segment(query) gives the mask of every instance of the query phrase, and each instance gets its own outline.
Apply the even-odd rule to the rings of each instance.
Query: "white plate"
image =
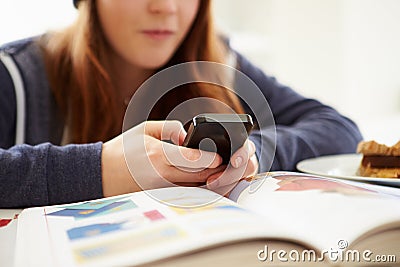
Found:
[[[302,172],[318,175],[333,177],[337,178],[367,182],[400,187],[400,179],[392,178],[383,178],[367,177],[357,176],[356,173],[357,170],[362,158],[362,154],[341,154],[339,155],[323,156],[315,158],[303,160],[297,164],[297,169]]]

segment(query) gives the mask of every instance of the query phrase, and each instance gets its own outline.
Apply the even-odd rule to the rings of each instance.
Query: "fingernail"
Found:
[[[235,160],[235,166],[233,167],[238,168],[241,166],[241,165],[243,161],[242,157],[238,156]]]
[[[254,143],[253,142],[249,142],[250,146],[252,151],[256,151],[256,148]]]

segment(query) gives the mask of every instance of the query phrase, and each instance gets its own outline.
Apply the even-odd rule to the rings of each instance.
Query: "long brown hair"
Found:
[[[73,25],[61,32],[52,33],[43,38],[42,44],[44,48],[46,64],[49,81],[57,102],[64,116],[65,122],[68,128],[69,138],[68,142],[81,143],[100,141],[106,141],[121,133],[125,107],[120,103],[106,68],[107,43],[101,29],[94,0],[80,1],[79,8],[79,16]],[[226,55],[226,50],[222,41],[215,35],[211,13],[210,0],[201,0],[198,13],[190,31],[171,59],[164,68],[178,63],[194,61],[207,61],[223,63]],[[243,109],[237,96],[225,88],[200,83],[196,83],[185,86],[184,95],[172,92],[161,99],[154,108],[149,119],[165,119],[166,114],[177,105],[187,99],[198,97],[207,97],[219,100],[227,104],[237,113],[242,113]]]

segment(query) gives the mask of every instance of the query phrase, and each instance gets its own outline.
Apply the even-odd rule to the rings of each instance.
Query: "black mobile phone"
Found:
[[[242,146],[246,140],[253,126],[252,116],[245,114],[212,114],[202,114],[198,115],[193,118],[188,130],[187,135],[183,143],[183,146],[207,151],[216,152],[223,158],[223,164],[228,164],[230,159],[234,152]]]

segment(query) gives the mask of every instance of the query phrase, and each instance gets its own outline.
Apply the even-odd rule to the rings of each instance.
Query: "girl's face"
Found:
[[[167,63],[181,43],[190,29],[199,9],[200,0],[97,0],[96,5],[102,29],[109,44],[114,51],[116,55],[134,66],[147,69],[156,69]]]

